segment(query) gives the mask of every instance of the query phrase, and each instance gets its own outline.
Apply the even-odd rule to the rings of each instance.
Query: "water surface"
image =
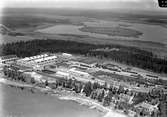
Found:
[[[99,112],[96,110],[92,110],[90,109],[86,106],[82,106],[77,103],[73,101],[71,101],[59,100],[57,97],[44,94],[40,92],[33,93],[27,89],[23,90],[14,88],[14,87],[7,86],[3,84],[0,84],[0,117],[101,117],[102,115],[103,114]]]

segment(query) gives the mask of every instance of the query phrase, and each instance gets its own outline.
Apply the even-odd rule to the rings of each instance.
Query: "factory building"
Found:
[[[19,58],[15,55],[9,55],[5,56],[1,56],[0,59],[0,63],[3,64],[7,63],[11,63],[17,60]]]
[[[62,53],[62,56],[66,58],[72,58],[73,57],[72,54],[66,53]]]
[[[75,58],[72,54],[64,53],[60,53],[62,54],[57,54],[59,61],[68,61],[74,58]]]
[[[82,68],[89,69],[93,67],[94,67],[95,64],[88,64],[76,61],[69,61],[68,64],[70,64],[70,67],[77,67]]]
[[[141,110],[143,110],[151,115],[152,113],[158,111],[158,104],[154,105],[152,105],[146,102],[143,102],[138,104],[134,107]]]
[[[62,77],[68,78],[70,75],[68,72],[62,71],[57,71],[56,74],[57,76]]]
[[[89,79],[92,77],[89,73],[78,70],[75,68],[71,68],[69,71],[69,72],[72,77],[75,77],[78,78],[76,77]]]
[[[45,66],[51,64],[55,63],[56,59],[57,61],[57,56],[56,55],[46,54],[41,54],[43,55],[31,56],[33,57],[28,57],[21,59],[17,60],[17,64],[21,66],[31,67],[32,68],[36,70],[43,70]]]

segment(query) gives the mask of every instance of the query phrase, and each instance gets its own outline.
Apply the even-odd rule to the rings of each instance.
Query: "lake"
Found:
[[[90,109],[86,106],[82,106],[77,103],[73,101],[71,101],[59,100],[57,97],[48,95],[45,94],[40,92],[34,93],[33,93],[27,89],[25,89],[23,90],[8,86],[4,85],[5,84],[0,84],[0,117],[100,117],[104,115],[98,111],[94,109],[92,110]]]
[[[49,27],[42,29],[38,29],[37,32],[52,34],[68,34],[83,35],[87,35],[91,37],[102,38],[114,39],[129,40],[136,40],[147,41],[158,42],[162,43],[167,44],[167,28],[163,27],[159,25],[153,25],[137,23],[130,23],[118,21],[108,21],[100,20],[96,20],[93,22],[84,22],[84,25],[88,26],[97,27],[113,27],[118,26],[131,29],[134,29],[143,33],[144,34],[139,37],[140,38],[128,37],[114,36],[110,36],[106,34],[100,34],[87,32],[83,32],[78,29],[83,27],[84,26],[70,25],[57,25]]]

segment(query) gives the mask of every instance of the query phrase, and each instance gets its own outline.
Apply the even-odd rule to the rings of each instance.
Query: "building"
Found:
[[[72,56],[72,54],[66,53],[62,53],[62,56],[66,58],[71,58]]]
[[[75,77],[78,78],[76,77],[89,79],[92,77],[89,73],[81,71],[75,68],[71,68],[69,71],[69,72],[72,77]]]
[[[17,64],[21,66],[24,66],[32,68],[35,70],[43,70],[46,65],[49,65],[55,63],[57,59],[57,56],[52,54],[41,54],[43,55],[31,56],[33,57],[28,57],[21,59],[17,60]]]
[[[143,102],[135,106],[135,108],[140,109],[144,109],[145,112],[151,115],[153,111],[154,112],[158,110],[158,104],[154,105],[148,104],[150,103]]]
[[[75,61],[69,61],[68,64],[70,64],[70,67],[76,67],[89,69],[95,66],[95,64],[89,64],[81,62]]]
[[[18,57],[15,55],[9,55],[5,56],[1,56],[0,59],[0,63],[3,64],[8,63],[12,63],[16,61],[17,59],[18,61]]]
[[[75,58],[72,54],[64,53],[60,53],[62,54],[57,54],[59,61],[67,61],[72,59]]]
[[[121,93],[120,96],[120,101],[129,103],[130,104],[134,103],[133,102],[133,100],[134,96],[132,96],[125,94]]]
[[[159,77],[155,75],[146,74],[145,77],[146,79],[153,80],[159,80]]]
[[[121,72],[122,71],[121,67],[118,66],[113,64],[107,63],[109,64],[104,64],[103,67],[104,69],[108,69],[114,71]]]
[[[57,76],[64,77],[68,78],[70,75],[68,72],[62,71],[57,71],[56,74]]]

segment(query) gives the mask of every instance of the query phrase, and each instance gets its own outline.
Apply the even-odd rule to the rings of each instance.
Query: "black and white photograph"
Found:
[[[167,117],[167,0],[0,0],[0,117]]]

